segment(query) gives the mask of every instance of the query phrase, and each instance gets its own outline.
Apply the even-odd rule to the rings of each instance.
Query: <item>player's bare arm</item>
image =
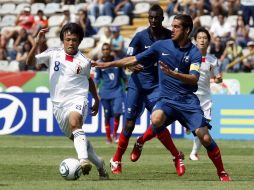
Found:
[[[177,70],[174,71],[169,68],[166,64],[160,61],[159,60],[160,67],[162,71],[166,74],[175,78],[182,81],[183,82],[187,84],[194,85],[196,85],[198,81],[198,77],[194,75],[188,74],[179,73]]]
[[[47,28],[43,29],[41,29],[37,35],[36,40],[35,38],[35,42],[27,57],[26,65],[27,63],[27,65],[31,65],[35,64],[35,56],[37,48],[43,44],[46,43],[45,33],[46,33],[50,30]]]
[[[103,64],[99,62],[93,61],[92,62],[92,66],[97,68],[101,68],[104,69],[102,68],[117,67],[125,67],[132,66],[137,64],[137,60],[135,56],[129,56],[131,57],[126,57],[122,59],[113,61],[111,62],[103,62]]]
[[[127,67],[127,69],[131,71],[132,72],[133,72],[137,73],[143,70],[144,68],[144,66],[140,64],[138,64],[136,65]]]
[[[91,112],[92,116],[93,116],[97,115],[99,106],[99,98],[97,92],[96,87],[92,78],[90,78],[88,79],[89,83],[89,91],[92,95],[95,101],[93,105],[92,104],[92,108]]]

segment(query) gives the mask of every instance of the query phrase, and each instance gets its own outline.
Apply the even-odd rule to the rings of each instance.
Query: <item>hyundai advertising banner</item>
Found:
[[[36,135],[59,136],[63,135],[53,115],[51,102],[48,93],[0,93],[0,135],[5,135],[9,134],[16,135]],[[228,95],[214,95],[213,100],[212,121],[211,123],[213,127],[211,133],[215,139],[239,139],[254,140],[254,95],[236,95],[232,96]],[[103,109],[100,106],[99,113],[93,118],[89,113],[84,123],[83,128],[89,136],[105,136]],[[133,133],[135,135],[143,134],[149,125],[150,121],[150,116],[146,110],[138,121],[137,121],[135,129]],[[192,135],[185,135],[183,127],[177,122],[168,127],[171,132],[173,138],[193,138]],[[118,132],[119,133],[121,131],[124,123],[124,119],[122,116]],[[89,97],[89,106],[91,106],[91,97]]]
[[[53,115],[52,106],[48,93],[0,93],[0,135],[5,135],[9,134],[18,135],[37,135],[58,136],[63,135]],[[89,113],[84,123],[83,128],[89,136],[100,136],[105,135],[104,123],[104,118],[102,109],[100,106],[99,112],[96,116],[92,117]],[[147,111],[145,111],[140,119],[137,121],[135,129],[133,133],[135,135],[143,134],[149,125],[150,117]],[[179,123],[175,123],[168,127],[172,134],[173,138],[184,138],[184,133],[183,129]],[[118,132],[119,134],[122,129],[124,118],[122,116]],[[89,105],[91,108],[91,97],[89,97]]]

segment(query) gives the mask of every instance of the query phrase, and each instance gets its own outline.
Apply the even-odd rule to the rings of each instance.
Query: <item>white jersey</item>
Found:
[[[50,96],[53,103],[59,105],[64,104],[70,101],[77,100],[87,102],[87,98],[89,89],[89,84],[88,80],[90,77],[91,61],[83,55],[80,51],[72,57],[66,54],[63,48],[50,48],[40,54],[36,55],[37,64],[46,64],[49,68],[50,92]]]
[[[202,61],[200,69],[200,75],[198,83],[198,90],[194,93],[197,95],[203,95],[210,96],[210,78],[219,74],[219,67],[217,58],[212,55],[208,54],[207,54],[204,62]]]
[[[208,54],[207,53],[206,57],[202,58],[202,61],[200,69],[200,75],[198,83],[198,89],[195,93],[198,97],[199,98],[201,107],[204,112],[205,118],[211,120],[211,112],[212,104],[210,86],[210,78],[213,76],[217,76],[219,73],[219,67],[217,58],[212,55]]]

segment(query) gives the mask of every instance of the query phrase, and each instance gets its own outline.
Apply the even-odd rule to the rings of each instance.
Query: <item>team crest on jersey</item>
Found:
[[[76,73],[79,74],[81,73],[82,67],[79,65],[77,65]]]
[[[184,56],[183,61],[186,63],[188,63],[190,59],[189,60],[189,56]]]

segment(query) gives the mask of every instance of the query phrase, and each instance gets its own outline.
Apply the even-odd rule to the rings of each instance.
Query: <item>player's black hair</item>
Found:
[[[69,23],[65,24],[61,30],[60,34],[60,38],[62,42],[64,39],[64,33],[69,32],[72,34],[74,34],[78,35],[79,39],[79,43],[80,42],[82,41],[84,36],[84,32],[82,28],[79,24],[75,23]]]
[[[189,33],[187,34],[190,34],[193,28],[193,21],[190,15],[184,14],[179,14],[175,16],[174,19],[179,20],[182,22],[182,25],[184,29],[190,28],[189,29]]]
[[[103,42],[102,48],[102,50],[104,46],[108,46],[111,50],[111,48],[110,44],[105,42],[104,44]]]
[[[196,41],[198,33],[202,32],[206,34],[209,42],[210,42],[211,38],[209,31],[205,28],[203,27],[199,27],[194,35],[194,38]]]
[[[158,13],[163,16],[163,10],[160,5],[156,4],[155,4],[151,6],[149,10],[149,14],[151,11],[159,12]]]

